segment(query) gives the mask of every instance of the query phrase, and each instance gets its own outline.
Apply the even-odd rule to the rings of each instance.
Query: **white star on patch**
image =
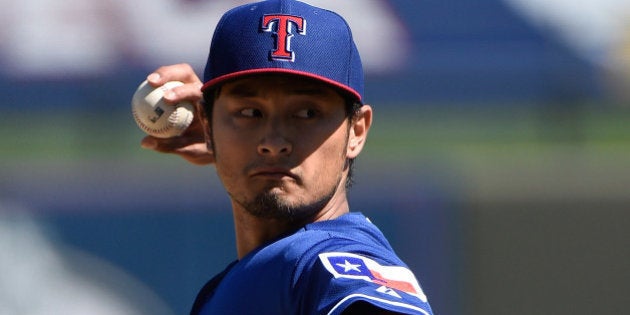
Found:
[[[346,272],[350,271],[350,270],[359,272],[361,271],[359,268],[360,265],[358,264],[352,264],[347,260],[346,259],[344,264],[338,263],[336,265],[344,268],[344,272]]]

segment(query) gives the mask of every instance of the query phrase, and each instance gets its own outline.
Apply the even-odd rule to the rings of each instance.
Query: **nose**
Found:
[[[259,144],[257,150],[260,155],[268,156],[289,155],[291,154],[293,148],[292,144],[276,127],[269,126],[265,135]]]

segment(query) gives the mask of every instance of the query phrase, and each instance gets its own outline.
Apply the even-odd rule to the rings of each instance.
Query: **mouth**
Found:
[[[283,180],[287,180],[287,179],[296,181],[298,178],[296,174],[292,173],[289,169],[276,167],[266,167],[264,168],[260,168],[256,169],[252,172],[250,176],[254,178],[258,178],[278,181]]]

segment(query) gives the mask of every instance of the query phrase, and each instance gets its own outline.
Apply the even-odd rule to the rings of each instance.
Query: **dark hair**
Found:
[[[363,104],[355,98],[344,92],[338,91],[339,94],[344,98],[345,104],[346,117],[351,124],[357,118]],[[213,107],[215,100],[219,97],[221,90],[220,84],[218,87],[203,92],[202,106],[208,121],[211,124]],[[350,188],[354,182],[353,180],[354,158],[347,160],[348,173],[345,184],[346,188]],[[214,145],[213,141],[211,145]]]

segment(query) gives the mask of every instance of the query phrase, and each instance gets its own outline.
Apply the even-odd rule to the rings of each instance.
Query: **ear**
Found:
[[[346,154],[347,158],[352,159],[356,158],[362,150],[364,146],[367,139],[367,135],[371,125],[372,121],[372,116],[373,112],[371,106],[367,105],[363,105],[359,110],[359,112],[355,118],[351,123],[348,142],[347,147],[347,152]]]
[[[211,122],[208,118],[204,109],[202,107],[198,112],[200,119],[202,127],[204,139],[206,146],[206,148],[209,154],[214,155],[213,148],[211,132],[212,132]]]

